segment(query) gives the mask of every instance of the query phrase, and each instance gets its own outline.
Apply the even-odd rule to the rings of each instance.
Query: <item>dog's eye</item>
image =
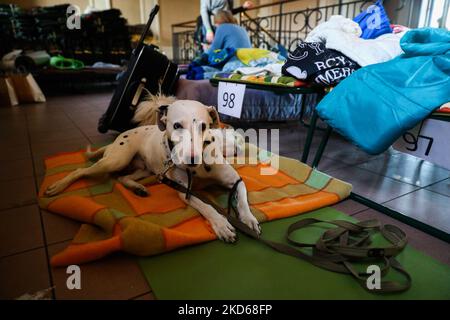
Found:
[[[174,123],[173,127],[176,131],[176,129],[180,129],[183,128],[181,124],[179,122],[175,122],[177,123]]]
[[[202,123],[201,127],[203,132],[204,131],[206,130],[206,124],[204,123]]]

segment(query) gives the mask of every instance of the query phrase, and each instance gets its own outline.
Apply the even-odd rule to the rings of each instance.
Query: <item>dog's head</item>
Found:
[[[180,167],[186,168],[199,166],[202,162],[203,152],[204,149],[210,141],[209,128],[219,128],[219,116],[217,110],[211,106],[206,106],[199,102],[190,100],[177,100],[171,104],[160,106],[158,112],[157,123],[160,130],[165,130],[172,150],[172,160]]]

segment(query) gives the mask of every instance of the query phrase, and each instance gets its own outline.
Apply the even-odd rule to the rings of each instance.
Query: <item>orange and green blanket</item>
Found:
[[[176,191],[165,185],[157,183],[154,177],[147,178],[141,181],[148,189],[150,197],[139,197],[119,183],[111,176],[93,179],[81,179],[70,186],[62,193],[53,197],[44,197],[44,191],[48,186],[77,168],[93,165],[84,155],[84,150],[75,152],[59,154],[45,159],[46,174],[40,189],[39,198],[40,207],[54,213],[82,222],[82,226],[70,245],[61,252],[52,257],[51,262],[52,266],[62,266],[85,263],[96,260],[116,251],[122,251],[141,256],[148,256],[170,251],[182,247],[216,239],[215,235],[206,220],[194,209],[184,203],[178,196]],[[347,197],[351,190],[351,185],[315,170],[297,160],[271,155],[279,160],[279,169],[275,175],[261,175],[261,168],[268,166],[267,161],[247,161],[245,165],[233,165],[244,181],[248,190],[248,198],[253,214],[262,222],[292,216],[334,204]],[[199,191],[222,208],[227,206],[227,191],[217,186],[210,186]]]

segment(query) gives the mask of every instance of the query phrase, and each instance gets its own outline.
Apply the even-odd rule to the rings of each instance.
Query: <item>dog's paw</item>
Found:
[[[133,189],[133,191],[136,195],[141,197],[145,197],[149,196],[149,194],[147,190],[144,186],[140,187],[137,187]]]
[[[259,223],[255,217],[250,213],[247,214],[240,217],[242,218],[240,220],[251,229],[257,233],[259,236],[261,233],[261,229]]]
[[[45,196],[50,196],[48,197],[54,196],[61,192],[62,191],[66,188],[66,183],[65,183],[62,181],[58,181],[47,187],[47,188],[45,192],[44,191]]]
[[[228,242],[232,243],[236,241],[236,233],[234,227],[230,224],[226,218],[220,215],[212,221],[210,221],[210,223],[215,233],[219,239]]]

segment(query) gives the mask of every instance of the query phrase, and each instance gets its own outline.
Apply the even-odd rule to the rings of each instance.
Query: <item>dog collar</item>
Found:
[[[174,147],[174,145],[172,141],[167,137],[167,134],[165,134],[163,139],[162,144],[165,150],[166,154],[166,160],[169,159],[171,159],[171,153]]]
[[[173,142],[172,142],[168,139],[167,135],[165,135],[163,140],[161,144],[162,144],[166,154],[165,160],[163,161],[164,167],[162,171],[158,175],[159,180],[161,180],[165,175],[174,165],[173,161],[171,157],[171,153],[173,148]]]

